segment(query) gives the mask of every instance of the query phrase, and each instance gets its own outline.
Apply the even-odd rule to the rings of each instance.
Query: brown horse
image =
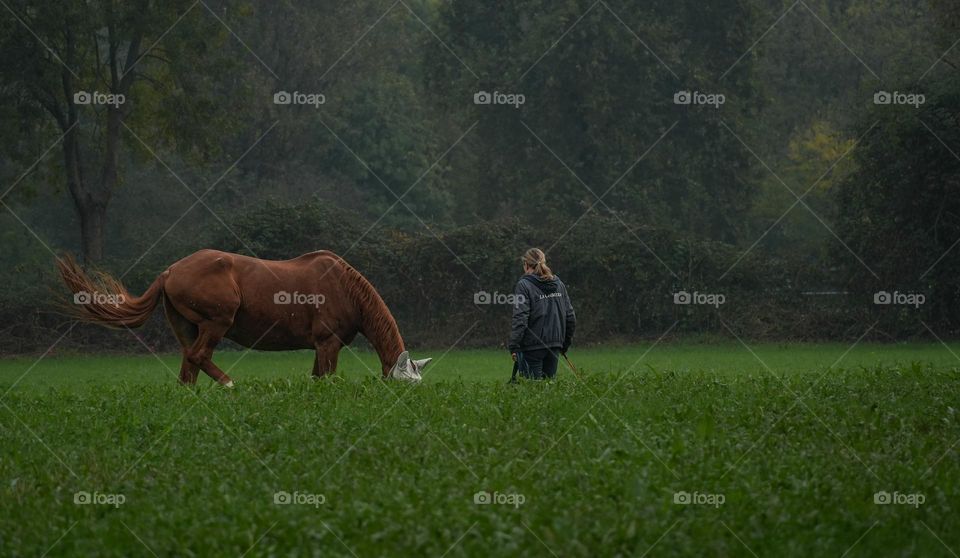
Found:
[[[340,257],[328,251],[318,251],[285,261],[265,260],[213,250],[201,250],[172,264],[139,297],[131,296],[119,281],[103,272],[90,278],[70,256],[57,261],[61,276],[74,295],[73,315],[81,320],[116,328],[133,328],[143,325],[161,300],[170,324],[182,347],[180,383],[195,384],[199,368],[222,385],[233,387],[233,381],[211,359],[220,340],[226,338],[246,347],[262,350],[314,349],[316,354],[312,375],[319,377],[335,372],[339,351],[361,332],[370,342],[381,360],[383,376],[419,382],[423,368],[432,359],[412,360],[405,348],[394,318],[375,288],[357,271]]]

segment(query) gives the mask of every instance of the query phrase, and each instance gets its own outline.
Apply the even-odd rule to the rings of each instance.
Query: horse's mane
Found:
[[[358,271],[343,259],[336,256],[343,268],[343,283],[348,295],[360,309],[363,333],[368,339],[377,351],[384,363],[391,366],[396,362],[396,357],[405,350],[403,341],[396,322],[392,314],[374,286]]]

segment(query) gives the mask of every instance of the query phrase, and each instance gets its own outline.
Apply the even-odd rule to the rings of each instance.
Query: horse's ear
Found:
[[[434,359],[430,358],[425,358],[427,359],[413,360],[413,363],[417,371],[421,371]]]

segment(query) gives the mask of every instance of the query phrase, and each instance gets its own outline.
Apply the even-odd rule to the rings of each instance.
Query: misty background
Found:
[[[121,278],[137,294],[171,263],[203,247],[280,260],[318,249],[335,250],[370,279],[391,307],[409,346],[502,346],[511,312],[495,295],[512,293],[523,249],[540,245],[569,289],[579,316],[578,343],[678,336],[784,340],[894,340],[956,338],[960,330],[960,80],[960,5],[946,0],[757,0],[621,2],[616,0],[495,2],[392,0],[383,2],[105,1],[46,3],[5,0],[0,26],[0,352],[87,349],[133,351],[177,348],[159,315],[135,335],[73,324],[56,309],[70,299],[55,275],[54,256],[68,252]]]

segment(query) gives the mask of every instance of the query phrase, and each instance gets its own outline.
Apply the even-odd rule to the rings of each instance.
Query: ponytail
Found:
[[[523,255],[521,259],[526,266],[534,269],[535,274],[542,279],[548,280],[553,279],[554,275],[546,262],[546,258],[544,252],[538,248],[529,248]]]

